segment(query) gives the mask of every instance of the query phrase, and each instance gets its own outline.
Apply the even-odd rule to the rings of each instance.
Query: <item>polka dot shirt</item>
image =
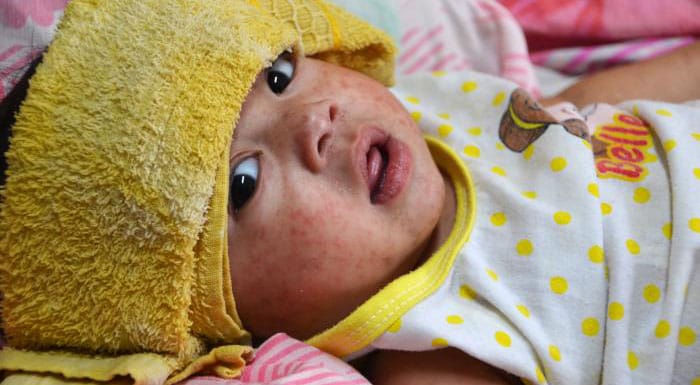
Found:
[[[543,111],[512,84],[477,73],[429,74],[400,78],[394,92],[426,134],[447,145],[454,157],[465,165],[472,180],[474,222],[467,240],[461,245],[444,281],[433,293],[398,316],[371,345],[376,348],[419,350],[453,347],[522,378],[526,384],[655,384],[666,383],[700,385],[700,184],[700,110],[685,106],[651,102],[626,103],[619,106],[596,105],[580,110],[563,103]]]

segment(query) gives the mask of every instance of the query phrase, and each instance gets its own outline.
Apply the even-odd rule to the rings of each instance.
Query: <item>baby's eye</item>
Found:
[[[270,68],[268,68],[266,73],[268,86],[269,86],[271,91],[278,95],[282,93],[291,82],[295,71],[295,64],[292,55],[286,51],[275,60]]]
[[[230,179],[229,203],[232,210],[236,212],[241,209],[254,194],[256,189],[259,170],[259,162],[256,156],[246,158],[236,165],[231,172]]]

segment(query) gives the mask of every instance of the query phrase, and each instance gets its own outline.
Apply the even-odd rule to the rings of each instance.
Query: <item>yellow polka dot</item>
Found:
[[[432,71],[432,73],[431,74],[436,77],[441,77],[448,73],[447,72],[443,70],[435,70],[437,71]]]
[[[657,114],[662,116],[671,117],[672,115],[673,114],[669,111],[665,109],[660,109],[656,110],[656,112]]]
[[[507,221],[507,218],[504,212],[498,212],[493,214],[492,214],[490,218],[492,224],[499,227],[504,225]]]
[[[657,285],[651,284],[650,284],[646,286],[645,287],[643,291],[643,296],[648,303],[654,303],[658,302],[661,296],[661,292]]]
[[[700,179],[700,168],[695,168],[693,171],[694,176],[698,179]]]
[[[640,204],[644,204],[644,203],[648,202],[651,197],[651,194],[649,190],[643,187],[638,187],[640,188],[635,189],[633,197],[634,201]]]
[[[479,127],[472,127],[468,129],[467,128],[467,132],[471,135],[478,136],[480,136],[482,132],[482,129]]]
[[[636,255],[640,253],[640,247],[639,245],[636,241],[632,239],[628,239],[627,241],[626,239],[626,246],[628,250],[631,254]]]
[[[450,324],[462,324],[464,321],[462,317],[458,315],[450,315],[446,317],[446,322]]]
[[[612,302],[608,307],[608,315],[610,319],[615,320],[621,320],[624,316],[624,307],[621,303],[617,302]]]
[[[492,103],[493,106],[497,106],[501,104],[505,99],[506,95],[505,92],[500,92],[493,98]]]
[[[452,126],[447,124],[442,124],[444,125],[440,125],[437,130],[439,135],[444,138],[445,137],[446,137],[452,132],[453,128]]]
[[[550,280],[550,288],[553,293],[561,295],[565,293],[568,289],[568,282],[565,278],[557,276],[556,277],[552,277]]]
[[[666,152],[670,152],[671,151],[676,147],[677,143],[676,141],[671,139],[672,140],[668,140],[663,143],[663,146]]]
[[[693,133],[691,134],[694,139],[698,141],[700,141],[700,133]]]
[[[487,269],[486,271],[490,278],[495,281],[498,281],[499,278],[496,272],[490,269]]]
[[[506,172],[503,168],[496,166],[494,166],[491,170],[492,172],[501,176],[506,176]]]
[[[535,150],[535,146],[531,144],[523,151],[523,157],[527,160],[531,159],[533,155]]]
[[[550,165],[551,170],[555,172],[559,172],[565,169],[567,165],[567,161],[565,158],[561,157],[556,157],[551,160]]]
[[[412,118],[415,122],[419,122],[422,116],[421,112],[417,111],[413,111],[415,112],[411,112],[411,116]]]
[[[683,346],[688,346],[693,345],[696,341],[696,335],[695,331],[691,328],[686,326],[680,328],[678,338],[679,343]]]
[[[591,317],[583,320],[581,327],[582,329],[582,333],[587,336],[595,336],[598,334],[600,327],[599,321],[595,318]]]
[[[499,142],[497,143],[496,144],[496,149],[501,151],[506,149],[505,148],[505,147],[503,143]]]
[[[449,345],[448,341],[446,339],[442,338],[436,338],[432,340],[431,345],[434,347],[445,347]]]
[[[700,375],[699,377],[695,377],[695,378],[691,380],[690,385],[700,385]]]
[[[592,195],[598,198],[599,196],[599,187],[597,183],[590,183],[588,186],[588,192]]]
[[[565,225],[569,224],[572,218],[571,219],[571,214],[565,211],[559,211],[554,214],[553,218],[555,222],[556,223],[560,225]]]
[[[477,83],[473,81],[466,81],[468,82],[464,82],[461,87],[463,92],[467,93],[470,92],[474,91],[477,87]]]
[[[554,345],[549,345],[549,354],[551,358],[555,361],[561,361],[561,355],[560,351],[558,347]]]
[[[610,203],[602,202],[600,206],[601,208],[601,213],[604,215],[609,215],[612,213],[613,209],[612,205],[608,204]]]
[[[669,335],[671,330],[671,326],[669,322],[666,320],[660,320],[655,329],[655,336],[658,338],[665,338]]]
[[[689,227],[692,231],[700,233],[700,218],[691,218],[688,223]]]
[[[673,227],[671,222],[664,224],[662,228],[662,231],[664,235],[667,239],[671,239]]]
[[[506,332],[502,331],[497,331],[494,336],[498,344],[505,347],[510,347],[511,345],[511,338]]]
[[[524,305],[520,304],[522,305],[517,305],[516,307],[518,310],[524,317],[529,318],[530,318],[530,312],[528,308]]]
[[[477,294],[475,290],[473,290],[470,286],[466,285],[461,285],[459,295],[463,298],[470,300],[474,300],[477,296]]]
[[[632,351],[628,351],[628,356],[627,358],[628,366],[631,370],[635,370],[638,366],[639,365],[639,361],[637,355]]]
[[[522,239],[517,243],[516,248],[517,253],[522,256],[528,256],[532,254],[534,248],[530,240],[526,239]]]
[[[592,147],[589,141],[585,139],[581,139],[582,144],[589,150],[593,149],[592,148]]]
[[[396,333],[400,331],[402,324],[402,322],[400,318],[392,324],[387,330],[392,333]]]
[[[597,245],[595,245],[590,248],[588,252],[589,260],[594,263],[603,263],[604,261],[604,250],[601,246]]]
[[[635,105],[633,107],[633,115],[637,116],[638,117],[640,116],[639,112],[638,107],[639,106]]]
[[[480,157],[480,149],[477,147],[473,145],[468,145],[466,146],[465,146],[463,151],[465,155],[469,156],[470,157],[476,158]]]
[[[543,372],[542,371],[539,367],[536,367],[535,372],[538,383],[543,384],[546,382],[546,379]]]
[[[537,197],[537,193],[534,191],[526,191],[522,193],[523,196],[529,199],[536,199]]]
[[[448,113],[438,113],[437,115],[441,118],[447,120],[451,119],[450,118],[450,114]]]
[[[418,104],[420,103],[420,99],[414,96],[408,96],[410,97],[406,97],[406,101],[413,104]]]

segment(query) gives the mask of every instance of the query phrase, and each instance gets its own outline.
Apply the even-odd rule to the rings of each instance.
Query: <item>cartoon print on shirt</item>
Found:
[[[579,119],[570,119],[560,122],[544,109],[525,91],[521,89],[516,89],[511,95],[508,108],[502,116],[499,129],[499,137],[506,147],[515,152],[522,152],[531,144],[537,140],[546,130],[550,124],[560,124],[564,127],[566,131],[573,135],[584,139],[589,140],[589,134],[586,124]]]

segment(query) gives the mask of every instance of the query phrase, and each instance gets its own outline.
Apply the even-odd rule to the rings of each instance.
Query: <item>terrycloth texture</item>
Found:
[[[136,383],[161,384],[169,377],[171,382],[203,369],[236,377],[250,349],[234,345],[249,342],[236,313],[229,275],[226,232],[228,180],[228,149],[242,104],[257,74],[285,49],[291,48],[360,70],[386,84],[391,84],[394,46],[386,35],[339,9],[319,1],[165,0],[74,0],[69,3],[55,39],[32,81],[27,99],[19,113],[7,159],[9,166],[0,217],[0,290],[4,291],[3,322],[9,348],[0,353],[0,369],[58,373],[68,377],[106,381],[116,376],[130,376]]]

